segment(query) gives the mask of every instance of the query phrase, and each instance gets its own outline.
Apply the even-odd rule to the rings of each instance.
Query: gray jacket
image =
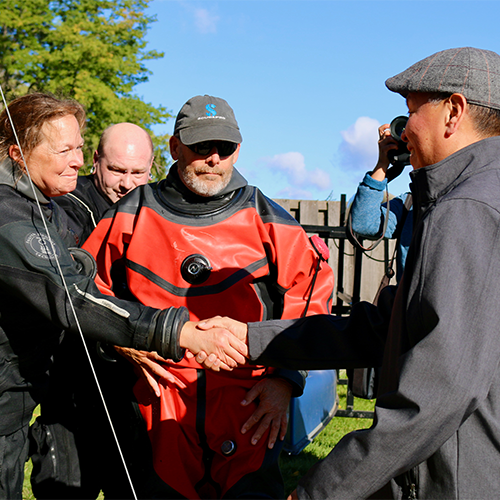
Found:
[[[412,477],[417,498],[458,498],[465,499],[494,498],[500,490],[500,149],[500,137],[493,137],[464,148],[439,163],[412,172],[415,221],[413,238],[392,313],[373,427],[368,430],[356,431],[345,436],[328,456],[309,471],[298,487],[299,498],[367,498],[392,480],[392,495],[401,497],[407,471],[414,467]],[[275,324],[260,327],[250,326],[250,352],[253,360],[270,362],[262,337],[266,329],[276,358],[280,347],[278,337],[272,339]],[[308,368],[317,352],[297,351],[290,367]],[[329,350],[337,342],[342,348],[335,330],[320,333]],[[253,337],[253,329],[259,329],[260,340]],[[303,334],[312,334],[302,323]]]

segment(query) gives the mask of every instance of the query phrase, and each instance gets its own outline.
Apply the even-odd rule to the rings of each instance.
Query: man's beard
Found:
[[[215,196],[222,192],[227,186],[231,180],[233,169],[221,171],[216,168],[199,169],[197,170],[188,167],[184,169],[179,169],[179,174],[183,182],[191,191],[200,196],[207,197]],[[211,173],[220,174],[212,180],[208,180],[205,178],[199,176],[200,173]]]

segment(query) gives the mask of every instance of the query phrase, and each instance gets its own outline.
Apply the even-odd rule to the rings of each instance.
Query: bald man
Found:
[[[94,154],[92,171],[90,175],[79,177],[76,189],[72,192],[55,200],[67,213],[69,220],[68,225],[74,232],[80,245],[86,240],[104,213],[109,207],[135,188],[148,182],[154,157],[152,140],[147,132],[137,125],[130,123],[118,123],[110,126],[102,133],[98,147]]]

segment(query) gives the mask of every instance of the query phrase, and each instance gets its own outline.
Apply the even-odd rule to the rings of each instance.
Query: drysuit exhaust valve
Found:
[[[194,254],[187,257],[184,260],[181,265],[181,274],[184,280],[191,284],[197,285],[205,282],[210,276],[212,268],[209,260],[205,256],[198,254]]]

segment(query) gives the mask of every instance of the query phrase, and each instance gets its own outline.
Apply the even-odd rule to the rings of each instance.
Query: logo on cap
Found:
[[[225,116],[218,115],[216,109],[215,109],[217,105],[213,103],[210,103],[205,106],[206,111],[205,116],[198,116],[197,120],[209,120],[213,119],[218,120],[226,120]]]
[[[214,116],[217,114],[216,109],[215,111],[216,105],[214,104],[207,104],[206,107],[207,112],[206,115],[209,116]]]

